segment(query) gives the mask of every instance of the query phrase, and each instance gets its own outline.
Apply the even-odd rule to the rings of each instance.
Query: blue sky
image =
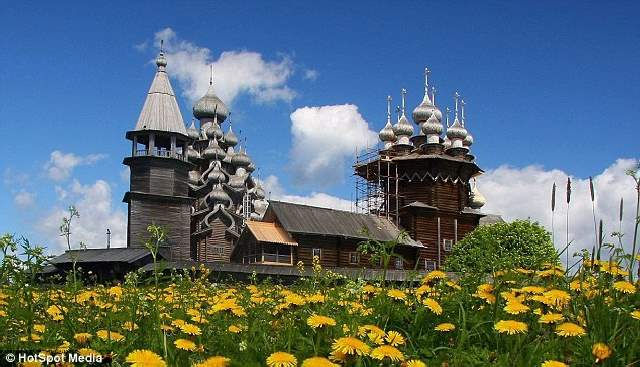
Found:
[[[422,99],[422,69],[428,64],[438,90],[437,103],[442,107],[452,104],[452,93],[459,89],[467,103],[467,123],[476,140],[473,150],[481,167],[490,171],[506,164],[520,173],[528,166],[543,172],[559,172],[578,177],[603,174],[617,159],[638,157],[637,122],[640,115],[640,22],[636,21],[640,3],[622,0],[613,6],[598,2],[442,2],[190,2],[70,2],[44,3],[15,1],[2,6],[0,21],[3,36],[0,79],[0,131],[6,142],[0,146],[3,193],[0,202],[0,231],[25,234],[47,244],[52,233],[42,230],[42,220],[77,197],[57,195],[55,188],[81,195],[99,179],[108,184],[111,212],[126,210],[120,199],[129,185],[122,177],[122,159],[130,148],[123,134],[133,128],[153,76],[156,33],[168,28],[175,32],[175,46],[180,41],[211,50],[208,59],[216,62],[224,51],[257,53],[266,64],[286,66],[288,74],[276,87],[290,91],[292,96],[265,102],[257,92],[241,88],[231,104],[235,129],[241,130],[262,177],[275,176],[286,194],[304,196],[316,192],[349,200],[353,191],[348,159],[343,153],[340,180],[297,180],[300,170],[289,162],[296,137],[291,131],[291,113],[302,107],[353,104],[374,133],[384,125],[387,93],[398,102],[400,88],[407,87],[409,111]],[[52,180],[45,166],[54,151],[94,159],[77,165],[64,180]],[[186,121],[191,120],[189,90],[182,81],[172,80]],[[332,141],[306,140],[316,147],[299,151],[305,154],[320,155],[331,147]],[[32,194],[30,204],[17,209],[16,195],[25,192]]]

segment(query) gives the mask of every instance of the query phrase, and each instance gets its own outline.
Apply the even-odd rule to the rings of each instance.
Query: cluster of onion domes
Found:
[[[415,140],[415,148],[419,148],[420,141],[429,144],[441,144],[445,152],[452,148],[460,148],[455,154],[464,154],[474,142],[473,136],[468,131],[465,126],[464,109],[464,101],[460,100],[457,92],[455,96],[455,117],[451,126],[448,121],[448,113],[446,126],[442,123],[443,113],[435,103],[435,88],[429,88],[429,70],[425,68],[425,89],[423,98],[419,105],[415,107],[412,113],[413,120],[418,127],[418,135],[427,137],[425,142],[424,138]],[[411,145],[410,138],[414,133],[413,126],[409,123],[405,111],[405,100],[406,90],[402,88],[402,104],[401,113],[396,124],[391,126],[390,113],[390,95],[387,99],[387,122],[378,135],[384,145],[383,150],[388,150],[397,145]],[[461,109],[461,116],[458,115]]]
[[[206,203],[206,208],[197,208],[198,213],[204,209],[206,214],[200,222],[202,227],[207,227],[212,218],[221,213],[229,219],[231,212],[247,217],[253,217],[264,214],[267,205],[264,199],[264,191],[261,187],[257,189],[257,181],[250,175],[257,168],[247,153],[246,147],[234,150],[240,141],[230,125],[226,132],[220,127],[224,121],[229,119],[230,112],[227,107],[215,93],[211,80],[206,94],[193,105],[193,116],[199,120],[200,130],[196,126],[194,120],[187,129],[187,134],[192,141],[187,148],[187,159],[194,164],[194,168],[189,172],[189,182],[196,198],[203,198],[197,202]],[[247,208],[244,204],[248,197],[252,205],[252,213],[243,213]],[[222,221],[226,223],[234,223],[232,221]]]

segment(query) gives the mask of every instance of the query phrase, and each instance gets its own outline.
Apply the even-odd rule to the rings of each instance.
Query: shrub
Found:
[[[557,253],[552,243],[549,233],[538,223],[524,220],[517,220],[510,223],[498,223],[490,225],[479,226],[455,245],[452,252],[448,257],[446,263],[446,270],[456,272],[487,273],[498,270],[521,267],[529,269],[538,269],[545,263],[557,263]]]

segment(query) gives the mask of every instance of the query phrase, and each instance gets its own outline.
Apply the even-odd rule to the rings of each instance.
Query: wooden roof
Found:
[[[293,246],[297,246],[298,244],[290,235],[290,234],[281,227],[274,223],[253,221],[249,220],[245,222],[249,230],[258,241],[265,242],[275,243]]]
[[[91,249],[66,251],[62,254],[52,259],[51,263],[55,265],[73,262],[74,257],[77,263],[102,262],[115,262],[132,263],[146,256],[151,254],[149,250],[145,248],[112,248],[108,249],[104,248],[102,249]]]
[[[387,241],[397,238],[399,232],[398,228],[386,219],[372,215],[292,203],[276,201],[270,201],[268,211],[272,212],[283,229],[290,233],[313,234],[366,240],[369,238],[382,241]],[[408,237],[402,245],[416,247],[424,247]]]

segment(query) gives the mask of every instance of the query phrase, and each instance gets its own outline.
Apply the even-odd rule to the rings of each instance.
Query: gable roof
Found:
[[[273,213],[282,227],[289,233],[312,234],[360,239],[364,240],[369,238],[382,241],[386,241],[394,239],[398,236],[399,232],[398,228],[386,219],[372,215],[358,213],[279,201],[270,201],[268,210]],[[416,247],[423,247],[409,237],[403,244]],[[363,233],[364,228],[369,234]]]
[[[143,258],[146,256],[151,254],[149,250],[145,248],[112,248],[108,249],[105,248],[101,249],[90,249],[66,251],[62,254],[50,260],[53,265],[67,263],[72,263],[75,257],[76,263],[103,262],[116,262],[131,263]]]

